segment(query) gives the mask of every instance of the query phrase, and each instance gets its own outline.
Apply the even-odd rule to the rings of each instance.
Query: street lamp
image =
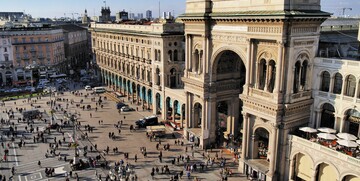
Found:
[[[75,114],[67,113],[67,115],[66,115],[69,120],[69,121],[73,123],[73,140],[75,149],[73,150],[75,150],[75,154],[74,156],[73,163],[71,164],[76,165],[78,162],[79,164],[79,156],[77,152],[77,148],[76,135],[77,119],[75,116]]]
[[[36,67],[36,63],[34,61],[33,63],[25,67],[28,71],[29,69],[31,73],[31,78],[30,76],[31,80],[31,84],[32,90],[34,89],[33,84],[33,71]]]

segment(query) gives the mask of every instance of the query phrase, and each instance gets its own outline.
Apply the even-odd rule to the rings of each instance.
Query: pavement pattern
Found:
[[[18,135],[14,142],[11,141],[11,136],[7,137],[5,133],[10,125],[5,124],[1,125],[2,143],[11,147],[4,146],[10,151],[7,160],[0,163],[0,174],[5,175],[8,181],[12,176],[12,180],[26,181],[49,180],[66,180],[66,175],[71,180],[75,180],[75,172],[80,180],[98,180],[100,176],[102,180],[106,180],[106,176],[113,170],[115,163],[122,161],[126,164],[131,165],[127,173],[129,180],[137,178],[137,180],[168,180],[175,175],[183,172],[182,180],[222,180],[221,169],[226,167],[233,172],[227,180],[247,180],[245,176],[241,175],[237,172],[238,162],[233,159],[233,154],[224,149],[202,150],[194,147],[188,142],[182,138],[181,132],[174,132],[168,127],[166,137],[161,139],[161,144],[157,150],[156,146],[160,141],[151,141],[147,138],[145,129],[130,130],[130,125],[135,126],[135,121],[145,116],[153,115],[149,110],[142,110],[141,105],[130,104],[126,97],[119,99],[115,98],[111,93],[92,95],[90,91],[85,91],[82,86],[76,83],[72,83],[68,86],[74,89],[61,95],[46,96],[39,99],[33,98],[29,101],[24,99],[5,102],[5,106],[0,107],[0,118],[8,119],[7,111],[14,110],[14,118],[9,121],[17,127]],[[79,145],[77,150],[81,159],[86,160],[97,156],[101,158],[95,168],[90,167],[79,171],[73,171],[72,177],[68,176],[71,170],[69,162],[59,159],[58,154],[69,159],[73,158],[75,154],[75,148],[66,146],[71,140],[73,131],[72,127],[63,128],[64,136],[56,130],[51,130],[51,134],[45,133],[47,143],[33,142],[33,138],[38,133],[30,133],[25,130],[25,126],[30,127],[25,123],[16,121],[23,116],[15,108],[24,108],[28,110],[37,106],[43,113],[43,119],[47,119],[47,123],[40,120],[34,120],[33,127],[43,131],[51,119],[50,104],[46,104],[51,100],[56,100],[57,110],[54,114],[54,122],[61,124],[61,119],[66,120],[63,110],[72,114],[76,114],[80,125],[75,139]],[[66,141],[56,151],[56,156],[45,157],[46,152],[50,150],[49,143],[54,143],[55,136],[59,140],[65,137]],[[122,101],[134,108],[138,107],[138,111],[119,113],[115,106],[117,101]],[[215,158],[215,157],[227,159],[224,167],[220,168],[220,159],[216,159],[214,163],[207,163],[208,157]],[[192,172],[187,176],[186,166],[197,163],[197,170]],[[45,168],[55,168],[55,174],[51,177],[46,177]],[[84,154],[84,147],[93,147],[97,146],[97,150],[87,151],[86,158]],[[21,138],[24,134],[25,147],[19,148],[18,144]],[[170,172],[161,174],[161,169],[164,165],[168,167]],[[109,164],[111,168],[102,168],[99,163],[105,163],[105,159]],[[142,156],[141,147],[146,147],[147,157]],[[101,97],[103,108],[95,102]],[[85,130],[85,125],[92,127],[93,132]],[[114,126],[123,121],[120,130]],[[170,145],[170,150],[164,150],[163,145]],[[11,175],[11,167],[15,167],[15,175]],[[0,154],[3,158],[4,148],[0,147]],[[159,173],[151,174],[152,170],[160,169]],[[109,138],[109,134],[114,132],[115,139]],[[180,159],[176,159],[181,156],[185,158],[189,157],[189,161]],[[90,109],[82,109],[82,106],[91,105]],[[200,163],[204,163],[204,170],[200,170]],[[161,151],[163,160],[158,159]],[[175,140],[185,144],[175,144]],[[117,174],[117,180],[125,180],[125,178],[121,179]],[[108,146],[110,151],[105,153]],[[41,166],[37,165],[40,160]],[[116,147],[118,151],[113,152]],[[135,162],[135,155],[138,156]],[[124,156],[128,154],[128,159]]]

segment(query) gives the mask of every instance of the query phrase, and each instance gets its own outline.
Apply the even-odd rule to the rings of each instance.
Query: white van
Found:
[[[93,89],[94,93],[105,93],[106,91],[107,90],[103,87],[96,87],[94,88]]]

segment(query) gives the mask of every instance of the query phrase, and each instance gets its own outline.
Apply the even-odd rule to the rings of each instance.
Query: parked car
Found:
[[[120,102],[116,104],[116,108],[119,109],[120,109],[125,106],[129,106],[121,102]]]
[[[91,86],[87,85],[86,84],[85,89],[86,91],[91,90],[92,90]]]
[[[147,126],[152,126],[160,124],[158,122],[158,117],[155,115],[153,116],[146,117],[135,122],[136,125],[140,128],[145,128]]]
[[[128,106],[124,106],[120,109],[122,113],[123,112],[127,112],[134,111],[136,110]]]
[[[18,88],[13,88],[9,91],[13,93],[17,92],[21,92],[22,90]]]

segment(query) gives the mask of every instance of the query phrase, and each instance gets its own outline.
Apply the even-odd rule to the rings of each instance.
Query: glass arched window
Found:
[[[300,70],[301,66],[299,61],[297,61],[295,65],[294,74],[293,90],[293,93],[297,93],[299,90],[299,82]]]
[[[305,60],[302,65],[301,70],[301,78],[300,83],[303,88],[304,89],[305,89],[307,74],[307,72],[308,62]]]
[[[356,84],[356,80],[355,76],[351,75],[349,75],[346,80],[346,84],[345,87],[346,85],[345,94],[347,96],[354,97],[355,93]]]
[[[334,77],[334,82],[333,93],[336,94],[341,94],[343,82],[343,78],[341,74],[340,73],[336,73]]]
[[[161,52],[162,51],[158,50],[158,60],[161,61]]]
[[[267,68],[266,61],[265,59],[261,59],[260,61],[259,68],[259,89],[264,90],[266,78],[267,72]]]
[[[320,90],[326,92],[330,91],[329,90],[330,82],[330,74],[326,71],[325,70],[322,74],[321,81],[321,85]]]
[[[199,52],[200,51],[196,50],[195,51],[193,54],[193,63],[192,68],[193,66],[193,72],[197,72],[199,68]]]
[[[172,58],[172,51],[170,49],[168,52],[168,60],[170,61],[174,60]]]
[[[156,81],[156,85],[160,85],[161,84],[160,80],[161,81],[160,73],[160,69],[158,67],[156,70],[156,79],[157,77]]]
[[[275,85],[276,71],[276,64],[274,60],[271,60],[269,63],[269,76],[271,76],[267,79],[269,79],[269,83],[268,88],[269,92],[273,92],[273,90]]]
[[[173,56],[173,60],[176,61],[178,61],[178,51],[176,50],[174,50]]]

